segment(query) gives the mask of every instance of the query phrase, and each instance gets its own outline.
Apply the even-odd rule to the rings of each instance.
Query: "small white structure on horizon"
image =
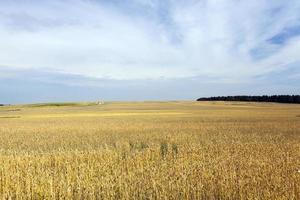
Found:
[[[97,105],[101,105],[104,104],[104,101],[97,101],[96,103]]]

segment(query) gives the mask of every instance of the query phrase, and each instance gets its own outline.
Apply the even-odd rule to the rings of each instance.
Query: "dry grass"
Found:
[[[22,106],[0,107],[0,198],[5,199],[173,199],[300,199],[300,105],[270,104],[264,103],[180,102],[160,102],[126,103],[117,102],[100,105],[91,104],[56,106]]]

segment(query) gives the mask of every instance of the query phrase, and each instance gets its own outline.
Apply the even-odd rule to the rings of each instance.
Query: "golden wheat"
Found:
[[[7,106],[0,108],[0,199],[300,199],[300,105],[270,104],[262,103],[168,102],[138,102],[132,103],[112,102],[100,105],[88,104],[73,104],[61,106],[50,105],[22,106]]]

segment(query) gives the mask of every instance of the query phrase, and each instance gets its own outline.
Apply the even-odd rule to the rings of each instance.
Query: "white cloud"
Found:
[[[168,78],[198,76],[213,76],[229,79],[243,79],[280,69],[300,60],[300,41],[296,38],[280,46],[269,44],[268,39],[290,26],[299,26],[300,12],[298,0],[284,1],[236,1],[232,0],[174,1],[165,1],[164,5],[161,1],[149,0],[137,0],[108,5],[102,2],[77,0],[73,1],[54,1],[34,1],[30,4],[19,1],[13,1],[9,3],[0,3],[0,66],[12,66],[16,68],[43,69],[93,77],[110,77],[116,79],[143,79],[164,77]],[[251,53],[252,49],[272,51],[271,55],[256,59]],[[130,7],[126,3],[135,5]]]

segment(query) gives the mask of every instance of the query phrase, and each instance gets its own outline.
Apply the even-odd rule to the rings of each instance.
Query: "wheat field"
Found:
[[[181,102],[106,102],[100,105],[93,103],[47,104],[8,106],[0,107],[0,199],[290,199],[300,199],[300,105],[263,103],[213,102],[195,102],[183,101]]]

